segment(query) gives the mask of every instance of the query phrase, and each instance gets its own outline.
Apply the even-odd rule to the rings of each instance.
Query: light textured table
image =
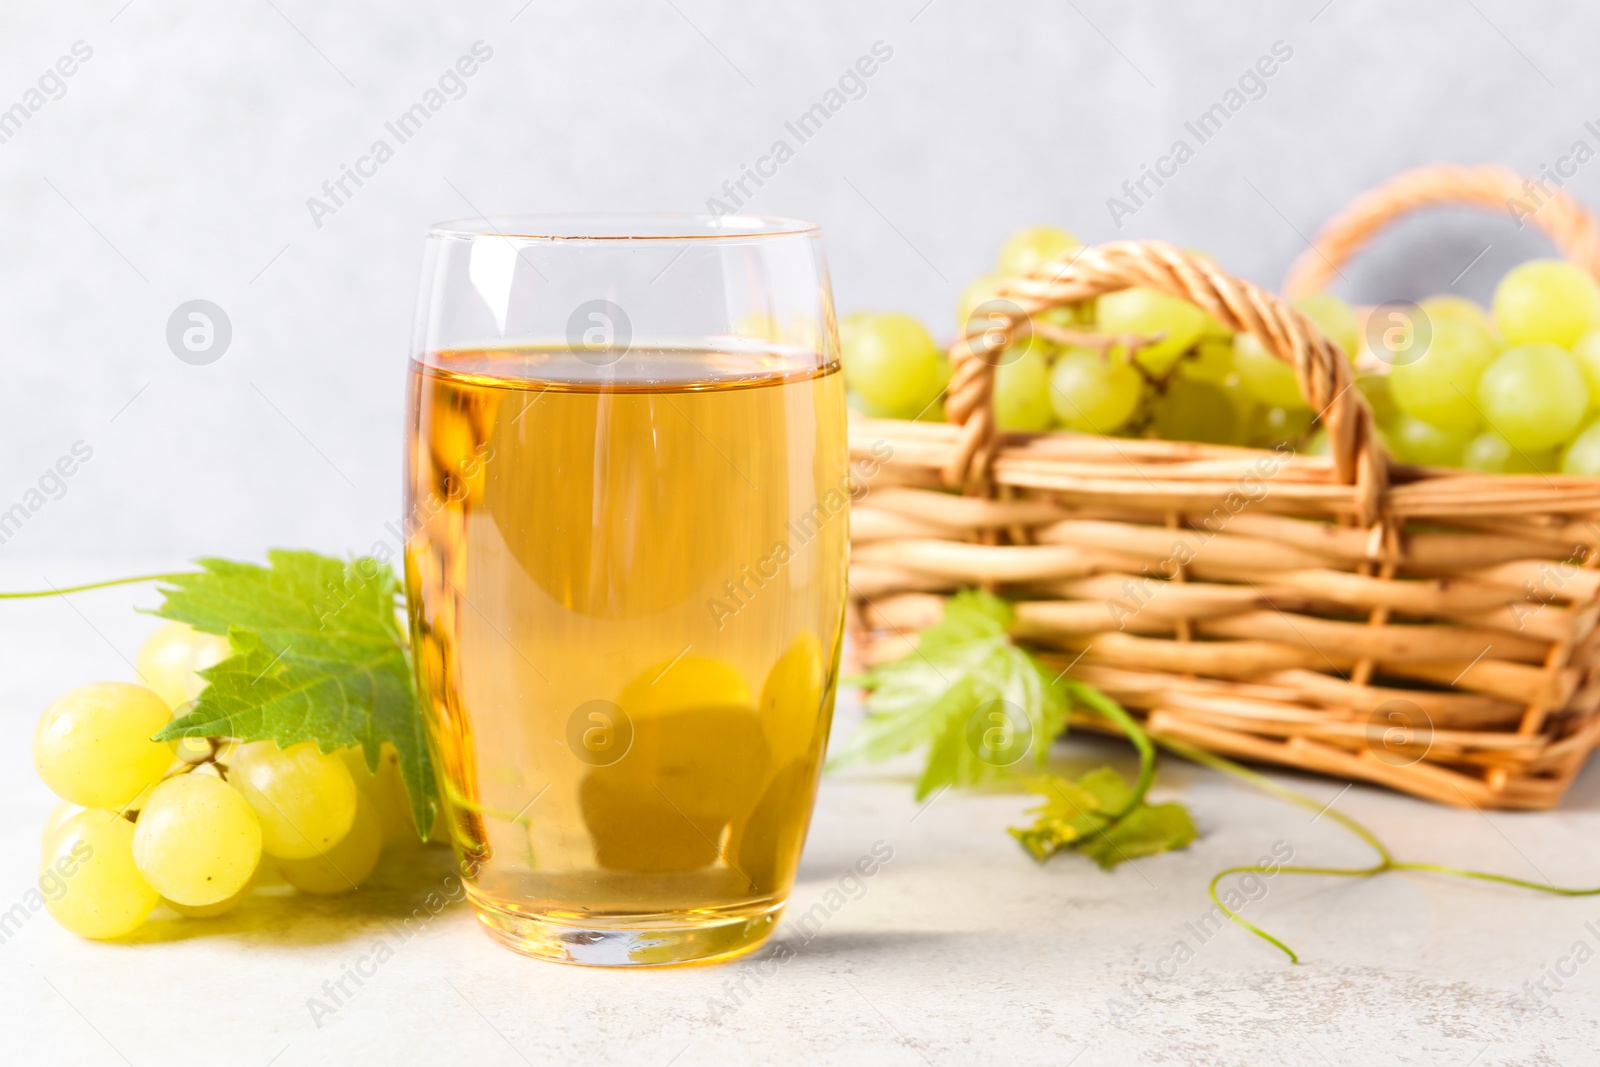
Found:
[[[1224,1064],[1584,1064],[1600,1055],[1600,898],[1568,899],[1411,873],[1364,881],[1277,876],[1245,911],[1301,951],[1300,967],[1236,927],[1212,928],[1204,885],[1218,868],[1255,861],[1283,841],[1300,863],[1361,863],[1368,853],[1335,824],[1189,765],[1166,763],[1157,790],[1190,803],[1204,837],[1186,852],[1138,861],[1109,875],[1072,856],[1036,866],[1003,831],[1025,804],[1016,796],[946,794],[919,808],[904,773],[859,773],[825,778],[790,915],[824,906],[809,938],[785,922],[786,963],[765,954],[726,966],[624,972],[555,966],[519,957],[491,943],[461,904],[398,928],[449,872],[441,848],[386,862],[362,893],[336,899],[269,898],[222,920],[152,923],[131,943],[88,943],[64,932],[44,913],[12,918],[0,947],[1,1062],[68,1064],[616,1063],[621,1064],[857,1063]],[[84,681],[131,677],[128,659],[153,622],[128,610],[154,601],[147,588],[0,605],[0,730],[0,913],[22,901],[33,880],[39,824],[54,802],[29,767],[29,737],[39,711],[59,691]],[[1573,884],[1600,883],[1600,773],[1590,770],[1554,814],[1487,814],[1443,809],[1357,785],[1284,775],[1292,783],[1376,828],[1399,855]],[[0,560],[3,587],[130,573],[127,564],[7,565]],[[1079,738],[1057,747],[1062,763],[1127,759],[1119,745]],[[879,841],[894,855],[860,890],[840,877]],[[847,730],[859,712],[850,701],[835,730]]]

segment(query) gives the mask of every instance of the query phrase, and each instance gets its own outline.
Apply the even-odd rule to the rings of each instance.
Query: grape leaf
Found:
[[[419,834],[428,836],[439,804],[408,652],[395,608],[399,587],[390,565],[370,557],[344,561],[310,552],[275,550],[268,553],[268,567],[217,559],[199,559],[201,573],[169,576],[157,614],[230,639],[231,656],[200,674],[208,683],[190,712],[168,725],[158,737],[226,736],[248,741],[271,740],[283,747],[311,740],[324,752],[360,744],[370,769],[376,770],[382,741],[394,743]]]
[[[878,760],[926,745],[928,761],[915,787],[919,799],[945,785],[974,785],[1009,774],[1009,769],[973,740],[982,734],[989,714],[1001,714],[1000,727],[1013,732],[1016,741],[1006,749],[1042,767],[1049,744],[1066,726],[1066,701],[1048,674],[1032,656],[1012,642],[1007,631],[1013,613],[1006,602],[986,592],[971,590],[959,593],[946,604],[943,620],[923,630],[913,654],[873,669],[856,681],[871,690],[866,700],[868,715],[845,749],[831,761],[834,767],[862,759]]]
[[[1028,781],[1027,789],[1046,798],[1044,803],[1028,812],[1036,817],[1032,826],[1010,829],[1010,833],[1041,863],[1060,850],[1076,850],[1109,871],[1120,862],[1188,846],[1198,834],[1188,810],[1179,803],[1146,804],[1116,771],[1104,766],[1081,776],[1076,782],[1059,776],[1045,776]]]
[[[1186,847],[1198,837],[1198,831],[1187,808],[1180,803],[1170,801],[1157,804],[1140,803],[1103,831],[1085,839],[1076,846],[1076,851],[1092,859],[1103,869],[1109,870],[1121,862]]]
[[[1095,688],[1075,679],[1050,676],[1030,653],[1013,642],[1008,631],[1015,614],[1007,602],[983,591],[967,590],[947,600],[943,619],[922,631],[913,653],[870,670],[855,681],[867,688],[867,718],[831,767],[861,759],[878,760],[925,745],[928,758],[916,785],[919,799],[941,785],[965,785],[1016,775],[1014,764],[985,759],[981,738],[987,704],[1000,699],[1016,709],[1036,768],[1042,768],[1050,742],[1065,730],[1068,704],[1079,706],[1122,731],[1139,752],[1140,772],[1133,786],[1109,766],[1095,769],[1074,780],[1052,774],[1023,779],[1023,787],[1046,798],[1033,810],[1034,824],[1009,832],[1040,862],[1061,851],[1076,851],[1108,869],[1125,860],[1187,846],[1198,835],[1187,809],[1179,803],[1147,804],[1144,799],[1155,773],[1155,750],[1146,733],[1121,706]]]

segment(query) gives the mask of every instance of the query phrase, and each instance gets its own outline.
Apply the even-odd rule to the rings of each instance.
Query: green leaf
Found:
[[[869,671],[857,681],[871,690],[866,699],[867,717],[832,766],[863,760],[879,760],[924,746],[929,757],[915,788],[919,799],[943,786],[975,784],[1009,775],[1011,764],[1031,757],[1035,766],[1043,764],[1050,742],[1066,728],[1066,700],[1041,665],[1006,634],[1013,612],[1004,601],[983,591],[964,591],[947,602],[944,619],[923,631],[913,654]],[[1000,746],[985,748],[985,738],[1002,738]]]
[[[1027,789],[1044,797],[1046,802],[1028,812],[1036,817],[1033,825],[1026,828],[1010,828],[1010,832],[1035,858],[1041,862],[1058,851],[1074,847],[1085,836],[1096,832],[1110,821],[1110,815],[1102,808],[1100,797],[1089,787],[1060,776],[1048,775],[1032,779],[1024,784]]]
[[[981,638],[1005,636],[1014,617],[1014,611],[1006,601],[983,590],[971,589],[958,592],[947,601],[941,621],[923,630],[919,639],[919,648],[925,651],[936,650]]]
[[[395,744],[419,835],[428,835],[439,803],[410,661],[395,607],[399,588],[389,564],[367,557],[344,561],[306,551],[269,551],[267,567],[216,559],[198,560],[203,572],[169,577],[159,616],[188,623],[201,631],[228,635],[233,655],[201,673],[208,683],[191,712],[170,724],[158,737],[227,736],[246,741],[271,740],[283,747],[311,740],[323,751],[361,744],[369,767],[376,768],[382,741]]]
[[[1016,767],[1027,754],[1042,769],[1050,742],[1065,729],[1068,702],[1084,708],[1125,734],[1138,752],[1140,769],[1133,786],[1108,766],[1092,770],[1075,781],[1050,774],[1023,779],[1023,787],[1045,798],[1031,813],[1034,824],[1008,831],[1039,862],[1061,851],[1077,851],[1108,869],[1125,860],[1186,846],[1197,836],[1192,819],[1180,803],[1149,805],[1143,801],[1155,775],[1156,751],[1145,731],[1118,703],[1091,686],[1071,678],[1051,677],[1028,651],[1013,643],[1008,632],[1015,615],[1009,603],[984,591],[967,590],[947,600],[943,619],[923,631],[912,654],[871,670],[855,681],[868,688],[866,719],[831,767],[861,759],[878,760],[924,746],[927,760],[916,786],[918,799],[944,785],[972,785],[990,779],[1017,775]],[[1016,750],[987,743],[988,729],[1028,736],[1027,750],[1010,762],[993,759],[995,753]],[[996,719],[995,708],[1015,709]]]
[[[1080,777],[1077,785],[1093,796],[1098,811],[1112,816],[1119,815],[1130,807],[1137,799],[1123,777],[1110,767],[1102,767],[1090,771]]]
[[[1103,869],[1109,870],[1121,862],[1186,847],[1196,839],[1197,831],[1190,814],[1183,805],[1174,801],[1153,805],[1140,804],[1109,827],[1078,842],[1075,847],[1078,852],[1095,861]]]
[[[1174,802],[1150,806],[1110,767],[1101,767],[1082,775],[1076,782],[1059,776],[1045,776],[1028,781],[1027,788],[1045,798],[1045,802],[1028,812],[1036,817],[1031,827],[1009,829],[1011,833],[1036,860],[1042,861],[1059,851],[1075,850],[1108,870],[1123,861],[1188,846],[1196,837],[1195,827],[1186,807]]]
[[[1042,862],[1057,851],[1071,847],[1084,835],[1092,833],[1107,820],[1100,814],[1099,798],[1084,786],[1060,776],[1042,776],[1024,783],[1027,789],[1047,798],[1045,803],[1029,811],[1036,816],[1033,826],[1025,828],[1009,828],[1010,832],[1036,860]]]

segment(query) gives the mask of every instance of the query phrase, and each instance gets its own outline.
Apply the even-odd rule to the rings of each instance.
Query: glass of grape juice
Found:
[[[475,915],[506,946],[541,959],[597,965],[660,965],[727,958],[756,947],[774,928],[791,887],[811,813],[832,713],[845,608],[849,493],[844,394],[829,285],[817,227],[800,221],[732,216],[515,217],[440,224],[428,232],[409,380],[405,575],[413,655],[448,827]]]

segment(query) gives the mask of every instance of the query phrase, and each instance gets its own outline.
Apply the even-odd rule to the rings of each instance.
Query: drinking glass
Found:
[[[846,597],[848,476],[844,395],[831,297],[817,227],[792,220],[731,216],[489,218],[440,224],[428,232],[409,378],[405,572],[414,660],[448,826],[474,912],[493,936],[515,950],[549,960],[600,965],[650,965],[725,958],[754,948],[772,931],[787,897],[807,829],[832,714]]]

